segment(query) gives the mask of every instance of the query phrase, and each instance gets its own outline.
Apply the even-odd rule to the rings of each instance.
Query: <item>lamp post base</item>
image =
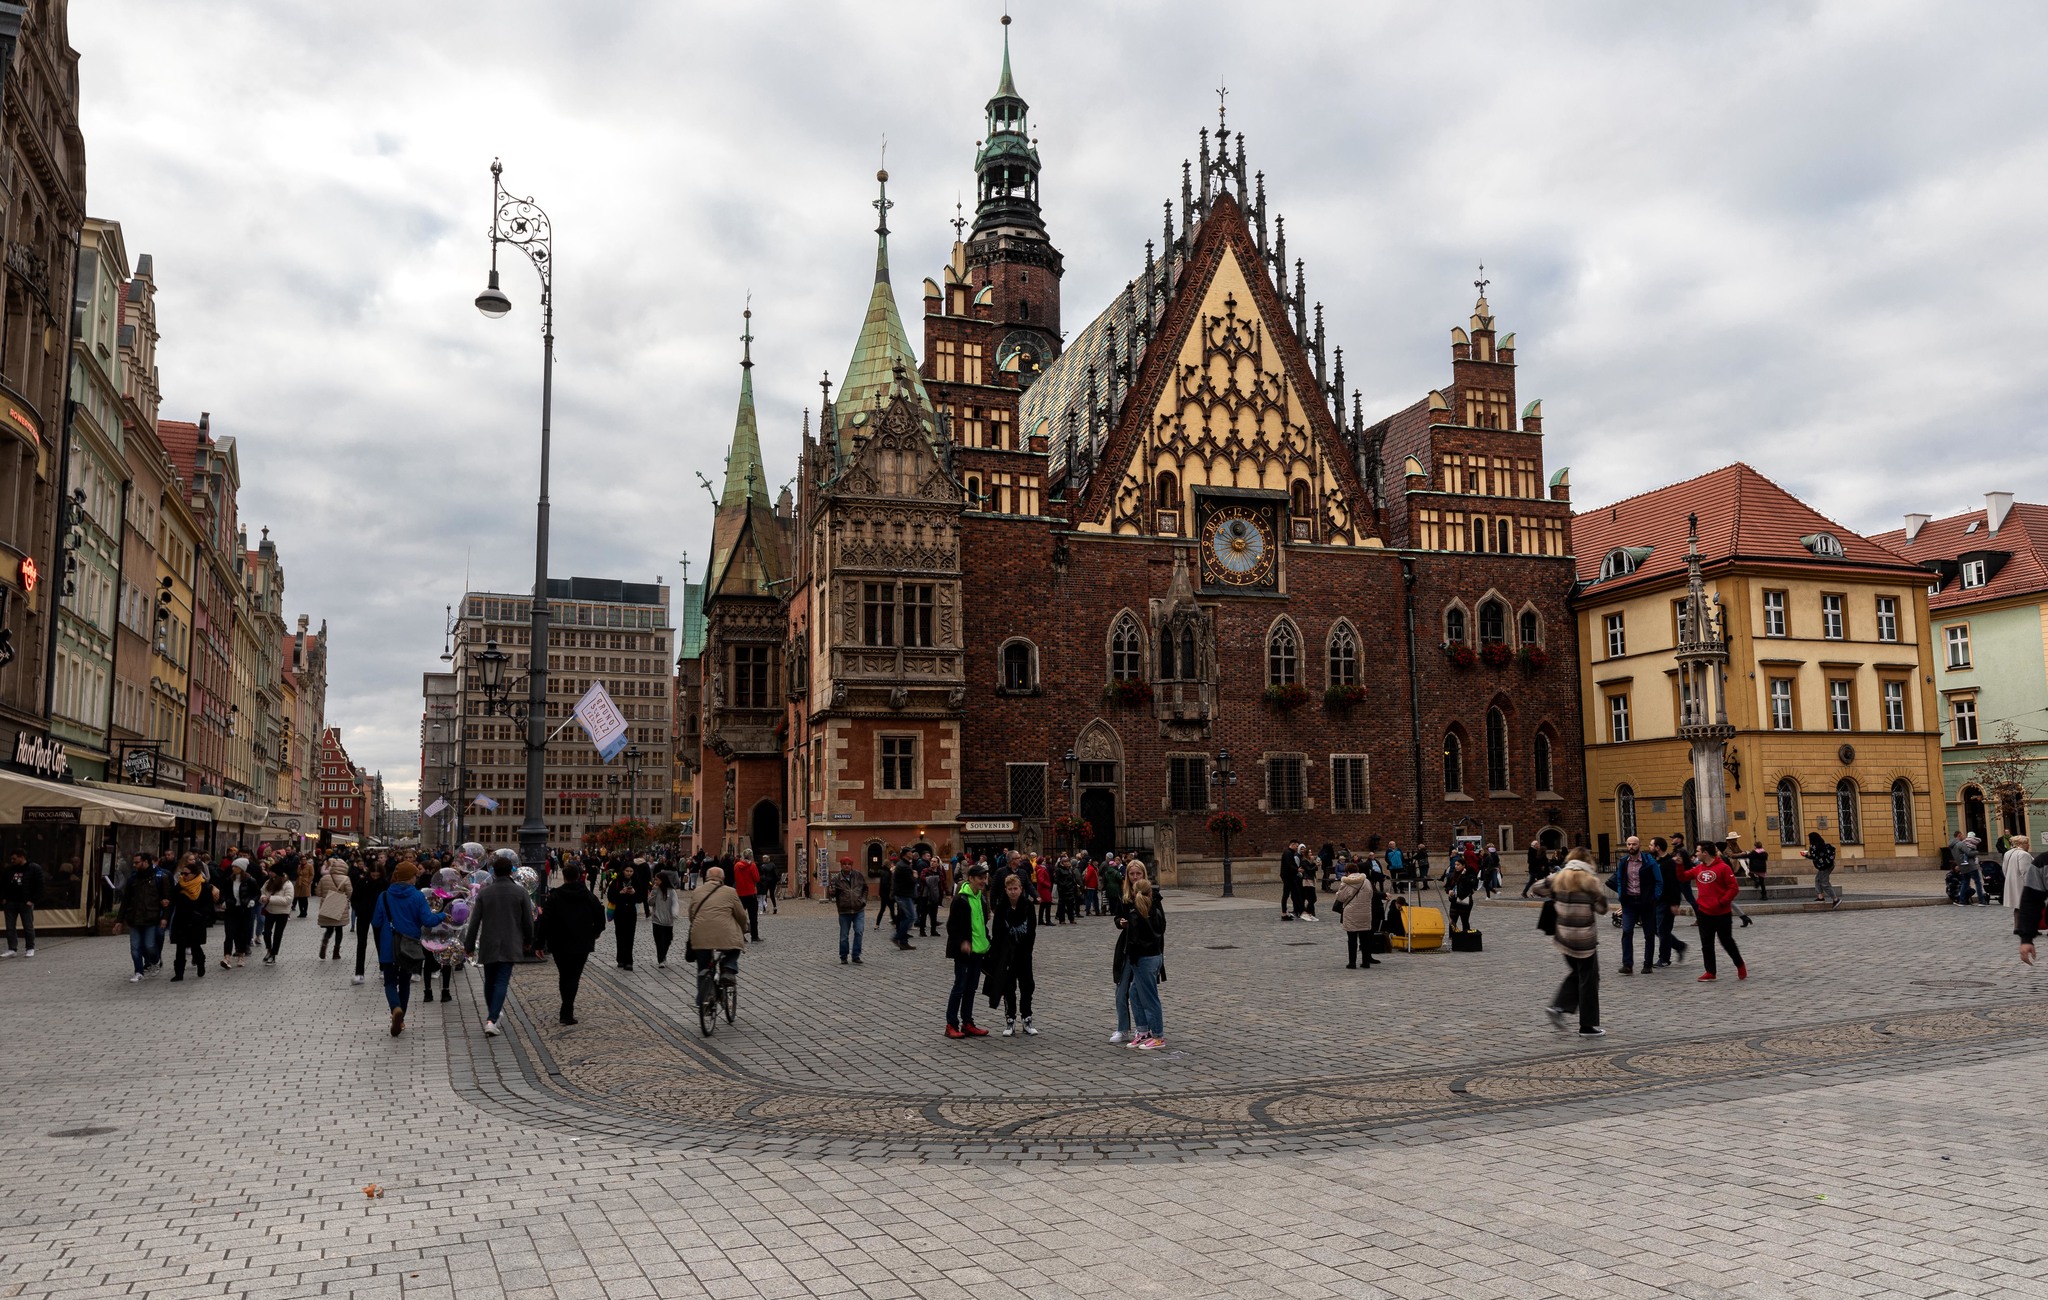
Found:
[[[1222,868],[1223,874],[1222,897],[1234,897],[1233,865],[1226,836]]]

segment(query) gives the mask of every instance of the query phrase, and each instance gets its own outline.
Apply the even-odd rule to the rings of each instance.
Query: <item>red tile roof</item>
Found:
[[[1685,571],[1688,514],[1698,513],[1700,552],[1706,566],[1733,561],[1784,561],[1902,572],[1914,567],[1899,555],[1825,517],[1748,465],[1739,462],[1686,481],[1670,485],[1573,516],[1572,537],[1581,582],[1598,583],[1604,559],[1617,548],[1650,549],[1627,579],[1609,579],[1602,589],[1660,581]],[[1844,551],[1840,559],[1818,558],[1800,539],[1819,533],[1832,534]]]
[[[2048,505],[2015,502],[1996,533],[1989,532],[1987,511],[1981,509],[1927,522],[1910,543],[1902,529],[1879,535],[1876,540],[1916,562],[1955,561],[1962,555],[1977,552],[2004,552],[2011,556],[1985,586],[1964,590],[1952,567],[1946,575],[1941,591],[1930,596],[1929,609],[1936,611],[2048,591]]]
[[[194,477],[201,434],[199,426],[195,423],[170,420],[160,420],[157,427],[158,436],[180,477],[189,484]]]

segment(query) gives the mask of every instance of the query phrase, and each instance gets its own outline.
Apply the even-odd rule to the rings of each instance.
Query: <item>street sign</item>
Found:
[[[22,809],[23,825],[77,825],[79,821],[79,808],[73,807],[28,806]]]

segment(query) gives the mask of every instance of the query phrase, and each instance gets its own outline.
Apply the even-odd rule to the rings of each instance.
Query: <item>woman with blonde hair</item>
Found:
[[[1166,923],[1162,901],[1150,882],[1148,870],[1142,860],[1131,859],[1123,883],[1122,896],[1115,913],[1119,936],[1112,964],[1117,984],[1118,1028],[1110,1041],[1141,1050],[1154,1050],[1163,1046],[1163,1012],[1158,987],[1163,971],[1163,948]]]
[[[1559,871],[1533,885],[1531,892],[1546,903],[1539,927],[1549,933],[1568,964],[1568,971],[1548,1012],[1559,1029],[1566,1028],[1566,1018],[1576,1012],[1581,1036],[1602,1036],[1598,996],[1599,970],[1597,917],[1609,911],[1607,892],[1591,868],[1590,855],[1582,848],[1574,848]]]

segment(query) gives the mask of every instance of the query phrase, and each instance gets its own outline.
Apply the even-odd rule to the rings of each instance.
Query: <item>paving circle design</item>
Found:
[[[444,1017],[456,1087],[472,1100],[537,1126],[704,1147],[743,1146],[895,1155],[978,1152],[1027,1155],[1082,1151],[1113,1155],[1295,1149],[1400,1126],[1850,1066],[1924,1061],[1931,1051],[2035,1042],[2048,1026],[2048,1001],[2030,1001],[1898,1013],[1884,1017],[1632,1046],[1605,1039],[1538,1057],[1456,1069],[1421,1069],[1121,1096],[1042,1094],[947,1099],[800,1085],[747,1073],[610,974],[593,971],[579,1000],[580,1025],[571,1031],[515,1010],[506,1039],[486,1040],[467,1016]]]

